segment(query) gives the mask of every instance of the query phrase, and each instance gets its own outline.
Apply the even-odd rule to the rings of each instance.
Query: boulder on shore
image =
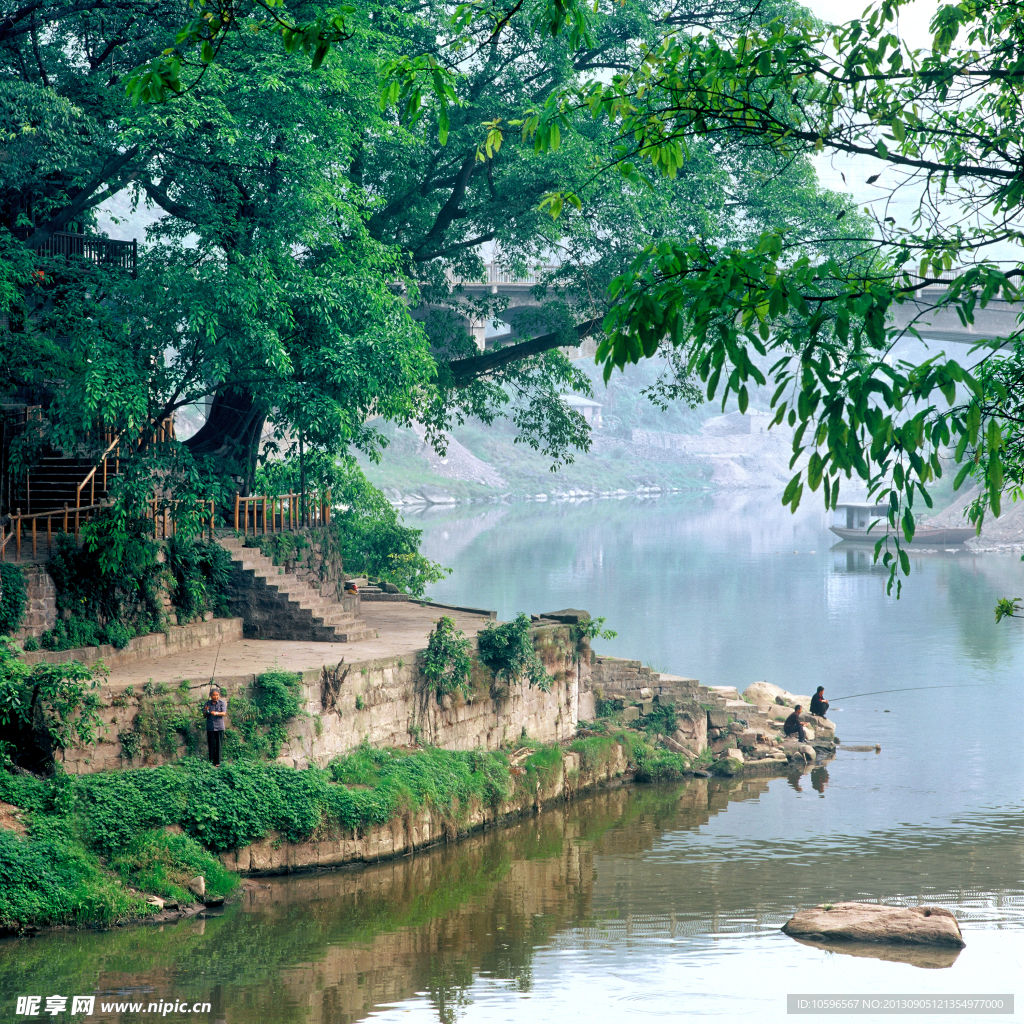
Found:
[[[939,907],[897,907],[855,902],[822,905],[799,911],[782,928],[783,932],[793,937],[821,942],[862,942],[905,943],[963,948],[965,944],[955,917],[949,910]]]
[[[804,712],[808,710],[810,702],[810,696],[795,695],[773,684],[763,681],[758,681],[749,685],[744,691],[743,695],[744,699],[751,703],[761,705],[771,705],[775,704],[791,708],[798,704],[802,705]]]

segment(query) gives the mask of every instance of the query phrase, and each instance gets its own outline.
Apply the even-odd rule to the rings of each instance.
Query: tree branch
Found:
[[[135,157],[140,149],[138,143],[123,153],[112,156],[75,196],[72,202],[42,226],[37,226],[26,242],[28,248],[39,248],[56,232],[61,230],[69,221],[88,208],[90,199],[103,183],[119,171]]]
[[[455,386],[463,388],[479,377],[512,363],[564,345],[565,337],[563,332],[554,332],[498,349],[481,355],[452,361],[447,364]],[[582,340],[601,326],[602,318],[594,318],[577,325],[575,329],[578,339]]]

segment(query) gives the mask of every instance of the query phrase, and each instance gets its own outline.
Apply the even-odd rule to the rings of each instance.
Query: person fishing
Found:
[[[219,688],[213,687],[210,692],[210,697],[203,707],[206,723],[209,758],[213,765],[219,767],[223,734],[225,729],[226,703],[221,697]]]
[[[802,705],[796,705],[792,713],[784,722],[783,730],[786,737],[797,735],[801,743],[807,743],[807,738],[800,717],[802,710]]]
[[[829,702],[824,697],[824,686],[818,686],[816,693],[812,696],[810,704],[810,713],[817,716],[826,717],[829,706]]]

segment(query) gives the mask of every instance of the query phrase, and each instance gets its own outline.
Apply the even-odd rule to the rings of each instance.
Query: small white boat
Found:
[[[834,518],[829,530],[845,541],[874,543],[887,534],[897,533],[887,524],[888,504],[843,503],[837,505],[834,511]],[[925,545],[944,546],[961,544],[977,535],[974,527],[948,528],[922,526],[917,527],[912,543]],[[902,543],[907,543],[900,528],[899,533]],[[868,532],[873,523],[873,528]]]

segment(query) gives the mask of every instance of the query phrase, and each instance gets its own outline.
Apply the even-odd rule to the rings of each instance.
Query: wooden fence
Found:
[[[0,561],[7,561],[9,546],[13,561],[21,561],[23,546],[31,544],[32,560],[38,560],[40,542],[45,534],[47,557],[51,553],[54,533],[72,533],[78,543],[81,529],[104,504],[98,503],[72,509],[66,503],[62,510],[22,515],[19,508],[0,529]],[[165,502],[155,498],[149,500],[146,518],[152,521],[153,539],[165,539],[177,535],[178,529],[173,507],[179,502]],[[215,531],[215,502],[211,500],[199,503],[204,510],[204,531],[212,542]]]
[[[165,539],[177,535],[178,529],[174,508],[182,502],[154,498],[149,500],[147,518],[153,521],[153,535],[155,539]],[[215,504],[213,500],[198,502],[204,510],[205,526],[203,532],[208,532],[208,539],[212,541],[215,535]],[[205,515],[207,509],[209,516]]]
[[[306,493],[305,517],[302,516],[302,496],[294,493],[275,495],[243,496],[235,494],[234,529],[247,535],[251,524],[253,535],[297,530],[305,526],[324,526],[330,524],[330,509],[331,493],[329,489],[322,494]]]
[[[9,522],[0,528],[0,561],[7,561],[8,544],[13,540],[13,561],[21,561],[22,545],[30,540],[33,560],[38,559],[38,545],[42,532],[39,524],[45,519],[45,533],[48,556],[52,550],[53,536],[55,532],[69,533],[69,526],[73,529],[75,540],[78,541],[81,524],[90,520],[93,514],[103,506],[96,504],[70,509],[66,502],[63,509],[22,516],[20,508],[9,518]],[[53,530],[54,520],[61,526],[57,531]]]

